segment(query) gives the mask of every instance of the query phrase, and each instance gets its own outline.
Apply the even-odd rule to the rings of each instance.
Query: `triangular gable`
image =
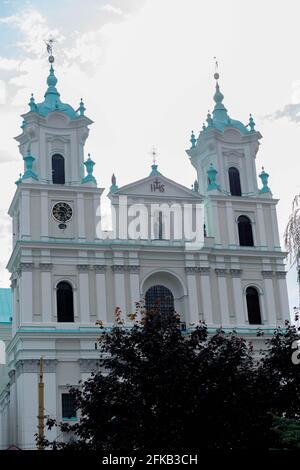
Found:
[[[110,197],[124,195],[134,197],[151,197],[166,198],[202,200],[203,196],[168,178],[159,173],[158,174],[151,176],[142,179],[124,186],[112,193],[110,193]]]

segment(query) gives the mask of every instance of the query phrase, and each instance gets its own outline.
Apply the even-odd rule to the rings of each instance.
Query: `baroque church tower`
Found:
[[[191,147],[187,153],[198,175],[192,190],[162,175],[154,162],[148,176],[119,188],[114,175],[108,196],[117,219],[118,234],[108,233],[106,238],[99,237],[100,199],[103,189],[98,188],[93,172],[94,163],[90,156],[85,158],[84,147],[92,122],[85,114],[85,108],[82,99],[77,110],[61,101],[51,55],[47,89],[42,103],[36,103],[32,95],[29,104],[29,112],[23,115],[22,133],[16,138],[24,163],[24,172],[16,183],[17,187],[9,212],[13,222],[13,250],[8,264],[13,295],[12,338],[7,347],[7,385],[0,393],[0,449],[13,444],[23,449],[35,448],[34,435],[37,429],[38,368],[40,357],[44,357],[45,404],[46,414],[68,422],[78,419],[68,393],[68,387],[86,379],[96,364],[98,354],[95,345],[99,332],[97,321],[108,327],[112,325],[116,306],[121,309],[124,322],[130,324],[127,316],[141,298],[149,309],[159,299],[162,316],[175,310],[180,314],[183,328],[189,329],[200,321],[206,321],[210,332],[221,326],[227,331],[235,329],[260,346],[256,333],[258,326],[268,335],[277,324],[283,324],[289,314],[284,265],[285,254],[280,249],[275,200],[268,186],[268,175],[263,169],[259,175],[263,186],[258,189],[255,160],[261,137],[251,116],[247,126],[230,118],[224,104],[216,73],[215,107],[197,138],[192,132]],[[198,206],[204,207],[204,227],[196,227],[204,238],[202,246],[191,246],[185,236],[177,237],[173,222],[187,205],[195,211]],[[144,208],[148,222],[138,238],[131,239],[121,226],[125,202],[127,207]],[[47,431],[47,437],[54,440],[56,430]],[[162,208],[171,207],[168,214]]]

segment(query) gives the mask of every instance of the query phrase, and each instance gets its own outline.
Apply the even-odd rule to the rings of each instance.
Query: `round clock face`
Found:
[[[72,209],[70,205],[64,202],[59,202],[54,205],[52,210],[52,214],[55,219],[60,222],[65,222],[69,221],[72,217],[73,213]]]

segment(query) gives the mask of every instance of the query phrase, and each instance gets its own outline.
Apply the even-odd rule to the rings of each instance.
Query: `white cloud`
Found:
[[[11,71],[15,71],[19,69],[20,65],[20,60],[13,59],[9,59],[4,57],[0,57],[0,70]]]
[[[6,150],[0,149],[0,164],[5,163],[11,162],[14,161],[18,161],[19,159],[19,157],[14,153],[12,153]]]
[[[48,25],[45,17],[38,11],[32,7],[28,7],[21,12],[7,17],[0,17],[0,23],[10,25],[20,30],[23,34],[23,41],[18,43],[19,48],[20,47],[28,53],[32,53],[39,56],[45,50],[43,41],[47,39],[50,35],[59,40],[63,40],[63,35],[56,29],[51,30]]]
[[[118,15],[123,15],[123,10],[122,12],[121,8],[117,7],[114,6],[109,4],[106,4],[99,7],[98,8],[99,10],[104,11]]]

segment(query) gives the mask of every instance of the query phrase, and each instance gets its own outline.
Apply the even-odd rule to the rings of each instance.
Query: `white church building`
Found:
[[[268,175],[263,169],[258,176],[255,163],[261,137],[251,115],[247,125],[230,117],[224,105],[217,74],[213,114],[208,116],[198,137],[192,134],[187,155],[196,172],[192,189],[187,188],[161,174],[155,161],[144,178],[119,188],[113,175],[109,195],[116,224],[111,232],[101,231],[100,199],[104,188],[99,188],[93,174],[94,163],[83,151],[92,121],[86,115],[82,99],[77,110],[61,101],[51,55],[48,60],[51,64],[44,101],[37,103],[31,96],[28,113],[23,114],[22,133],[16,137],[24,163],[24,172],[16,184],[16,190],[8,211],[12,221],[13,248],[7,267],[11,274],[12,312],[7,312],[5,321],[0,322],[0,338],[6,341],[6,366],[0,364],[0,450],[15,445],[23,449],[35,449],[34,435],[37,431],[38,397],[38,369],[40,356],[44,357],[45,414],[66,421],[78,420],[68,394],[68,386],[88,377],[100,353],[94,348],[99,332],[99,320],[106,327],[113,325],[115,308],[120,307],[125,324],[131,325],[128,315],[134,311],[136,302],[143,298],[148,309],[159,302],[162,316],[174,310],[180,314],[183,328],[188,330],[200,321],[206,321],[210,332],[221,326],[227,331],[235,329],[258,345],[257,328],[263,329],[266,336],[289,316],[284,253],[280,247],[276,210],[278,200],[274,199],[268,185]],[[197,240],[193,243],[179,227],[189,223],[188,209],[194,225]],[[143,215],[144,225],[135,221],[138,212]],[[56,437],[55,429],[45,435],[52,439]],[[194,224],[198,212],[201,223]]]

